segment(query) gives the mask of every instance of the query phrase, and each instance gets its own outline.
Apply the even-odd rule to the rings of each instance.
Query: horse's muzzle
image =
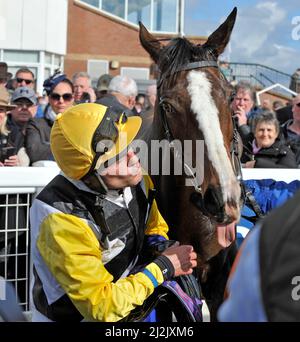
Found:
[[[195,193],[197,192],[192,193],[191,197],[191,201],[203,214],[211,219],[215,222],[219,224],[228,224],[239,219],[239,206],[234,203],[224,203],[221,188],[217,187],[209,186],[206,191],[203,197],[200,193]]]

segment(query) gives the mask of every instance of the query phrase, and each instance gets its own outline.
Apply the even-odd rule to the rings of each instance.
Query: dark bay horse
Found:
[[[184,171],[182,175],[175,174],[173,166],[169,175],[151,175],[158,190],[158,205],[170,228],[170,236],[183,243],[192,244],[198,255],[199,275],[202,290],[210,310],[213,321],[218,307],[222,301],[225,285],[232,261],[235,255],[235,246],[232,242],[235,238],[234,222],[239,219],[241,203],[241,188],[238,178],[240,170],[238,164],[236,132],[230,109],[230,97],[232,90],[230,85],[218,68],[217,58],[224,50],[229,40],[235,21],[237,11],[235,7],[224,23],[210,35],[206,43],[202,45],[196,45],[185,38],[175,38],[164,44],[156,38],[140,23],[140,42],[158,66],[160,75],[157,86],[158,93],[151,133],[151,141],[166,139],[170,147],[173,159],[187,154],[185,141],[191,141],[190,150],[191,162],[182,162]],[[196,141],[204,141],[203,155],[197,154]],[[197,170],[197,158],[201,160],[202,171]],[[184,147],[180,149],[174,147],[175,140]],[[187,175],[194,186],[186,186]],[[166,160],[163,154],[160,159]]]

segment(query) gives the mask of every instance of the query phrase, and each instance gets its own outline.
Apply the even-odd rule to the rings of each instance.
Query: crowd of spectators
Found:
[[[300,164],[300,94],[294,97],[291,105],[283,106],[283,103],[277,101],[273,103],[268,99],[263,100],[260,106],[256,105],[255,96],[255,91],[249,83],[245,82],[239,82],[235,88],[235,93],[231,105],[233,114],[236,119],[239,133],[243,143],[243,153],[241,159],[243,167],[248,168],[298,168]],[[287,120],[282,120],[281,116],[284,110],[289,112]]]
[[[131,77],[118,75],[114,77],[107,74],[100,76],[95,90],[91,85],[91,77],[85,72],[76,72],[71,79],[57,69],[54,74],[44,81],[43,86],[44,91],[42,95],[38,95],[35,91],[35,80],[33,72],[27,67],[20,68],[14,76],[7,71],[7,64],[2,62],[0,66],[0,149],[1,155],[0,166],[37,166],[42,161],[54,161],[50,146],[50,133],[54,120],[58,114],[77,104],[91,102],[99,103],[113,108],[118,111],[123,111],[128,116],[137,115],[141,116],[154,110],[155,94],[151,85],[146,94],[140,94],[136,83]],[[147,121],[147,126],[151,124],[153,117],[153,113]]]
[[[142,117],[143,123],[138,138],[144,138],[153,119],[154,109],[156,98],[156,85],[152,84],[147,89],[145,94],[140,94],[136,83],[131,77],[118,75],[114,77],[107,74],[100,76],[95,89],[91,86],[90,76],[85,72],[76,72],[70,80],[65,74],[57,71],[43,83],[44,93],[39,97],[35,92],[35,78],[31,70],[25,67],[17,70],[14,78],[7,71],[7,63],[0,63],[0,104],[2,103],[0,120],[1,134],[1,155],[0,166],[23,166],[34,165],[40,161],[54,161],[50,148],[50,131],[57,114],[63,112],[70,107],[79,103],[94,102],[125,112],[127,116],[137,115]],[[235,91],[231,105],[233,114],[236,119],[239,133],[243,142],[243,153],[241,160],[244,167],[264,168],[268,167],[283,168],[295,168],[300,166],[300,94],[294,97],[291,104],[286,106],[281,100],[272,102],[267,98],[263,99],[260,107],[256,103],[255,91],[249,82],[239,82],[235,87]],[[223,69],[227,66],[221,65]],[[2,159],[5,154],[7,158]]]
[[[84,72],[78,72],[70,79],[58,70],[43,82],[43,94],[37,94],[35,90],[36,86],[34,74],[29,68],[23,67],[13,75],[8,72],[7,63],[0,63],[0,167],[35,166],[42,166],[55,165],[54,159],[50,145],[50,134],[57,115],[78,104],[90,102],[96,102],[113,108],[118,112],[126,112],[126,116],[141,115],[150,108],[148,104],[153,103],[153,96],[149,99],[147,94],[139,94],[137,84],[132,78],[125,76],[102,75],[98,80],[97,89],[92,89],[91,80],[88,74]],[[18,252],[25,255],[26,249],[26,234],[25,230],[19,233],[17,240],[14,231],[4,235],[3,227],[26,227],[27,213],[25,204],[28,200],[25,194],[16,195],[11,193],[9,198],[5,195],[0,195],[0,205],[9,204],[8,209],[2,208],[0,212],[0,257],[0,275],[6,274],[8,279],[21,278],[26,279],[26,257],[19,257],[16,263],[14,256],[18,240]],[[25,283],[18,286],[18,295],[20,302],[26,302],[26,291]],[[16,204],[21,205],[16,212]]]
[[[70,79],[64,74],[58,71],[43,82],[44,94],[39,97],[35,91],[35,82],[34,75],[31,70],[25,67],[18,70],[13,78],[7,71],[6,63],[0,63],[0,166],[4,167],[21,166],[35,166],[37,162],[47,160],[54,161],[50,145],[50,133],[57,115],[78,104],[90,102],[98,103],[126,113],[127,117],[137,115],[142,117],[143,123],[138,138],[143,137],[152,123],[156,98],[156,84],[149,86],[145,94],[140,94],[136,83],[131,77],[118,75],[114,77],[107,75],[103,75],[99,78],[96,89],[92,89],[90,76],[84,72],[78,72]],[[264,99],[259,107],[255,102],[255,92],[249,83],[241,82],[235,86],[235,91],[231,104],[232,113],[236,120],[243,147],[241,159],[244,168],[298,168],[300,164],[300,94],[294,97],[290,105],[286,106],[280,101],[272,102],[268,99]],[[290,114],[287,120],[281,120],[280,111],[285,108],[290,110]]]

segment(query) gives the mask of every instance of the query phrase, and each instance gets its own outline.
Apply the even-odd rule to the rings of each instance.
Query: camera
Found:
[[[4,163],[5,159],[9,159],[9,157],[15,155],[16,153],[16,148],[12,146],[5,146],[7,147],[0,146],[0,162]]]
[[[83,92],[82,97],[81,95],[80,103],[90,103],[91,101],[91,97],[90,97],[89,93],[85,92]]]

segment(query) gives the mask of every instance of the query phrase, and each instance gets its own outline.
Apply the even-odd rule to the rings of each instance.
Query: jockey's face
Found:
[[[129,149],[126,155],[119,160],[115,162],[100,172],[102,178],[108,189],[123,189],[128,186],[132,187],[138,184],[142,179],[142,171],[140,163],[138,158],[133,151]]]

